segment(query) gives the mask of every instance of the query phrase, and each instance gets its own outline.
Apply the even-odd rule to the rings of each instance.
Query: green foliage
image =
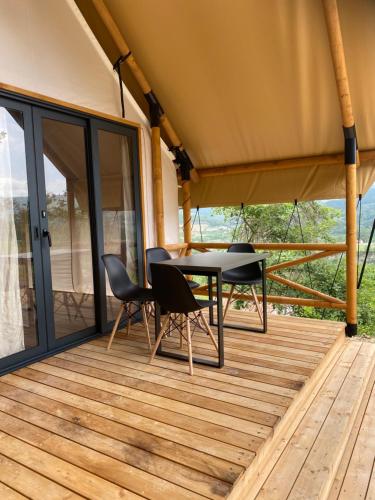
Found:
[[[331,242],[335,241],[333,234],[337,231],[337,227],[342,224],[342,211],[314,201],[298,204],[298,211],[293,209],[293,204],[246,206],[240,214],[239,207],[227,207],[214,209],[214,214],[223,216],[225,221],[231,228],[235,241],[268,242]],[[318,260],[296,267],[279,271],[277,274],[291,280],[344,300],[346,291],[345,266],[345,256],[338,255],[329,258]],[[358,317],[359,333],[365,335],[375,335],[375,264],[369,262],[361,288],[358,294]],[[289,314],[304,317],[345,321],[345,314],[342,310],[328,309],[321,309],[303,306],[275,304],[273,307],[281,314]],[[275,295],[287,295],[293,297],[311,298],[311,296],[270,281],[268,285],[268,293]],[[304,256],[305,252],[284,251],[282,252],[273,252],[268,260],[268,265],[295,259]],[[238,300],[237,307],[241,308],[246,305]]]

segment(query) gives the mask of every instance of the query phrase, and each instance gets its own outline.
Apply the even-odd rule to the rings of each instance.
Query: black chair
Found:
[[[121,306],[111,333],[107,348],[109,350],[121,319],[124,312],[126,312],[127,318],[127,326],[126,335],[130,333],[131,319],[140,311],[142,312],[143,322],[145,327],[150,351],[151,351],[151,343],[146,311],[145,304],[153,301],[153,294],[151,289],[140,287],[132,282],[129,276],[125,266],[122,261],[118,256],[111,254],[107,254],[102,256],[103,261],[106,269],[110,285],[114,296],[121,301]],[[130,306],[135,305],[136,309],[132,312]]]
[[[235,290],[237,286],[241,286],[241,292],[243,294],[250,290],[254,301],[261,323],[263,323],[263,318],[262,313],[255,289],[255,285],[262,283],[262,272],[259,264],[257,261],[256,263],[248,264],[232,270],[223,272],[222,276],[223,284],[230,284],[231,286],[223,317],[224,320],[229,308]],[[232,245],[228,248],[228,252],[247,253],[255,253],[253,245],[249,243],[237,243]],[[249,289],[244,291],[244,287]]]
[[[171,320],[175,329],[179,331],[181,341],[180,348],[182,345],[182,337],[186,340],[188,347],[189,371],[190,375],[193,375],[193,365],[190,321],[189,314],[193,313],[197,326],[199,326],[198,320],[201,320],[205,329],[216,349],[218,352],[218,346],[206,319],[202,313],[203,309],[216,303],[211,300],[197,300],[193,294],[187,281],[179,269],[171,265],[167,265],[152,263],[150,265],[152,277],[153,288],[153,292],[155,300],[163,310],[168,311],[164,320],[159,334],[150,357],[150,362],[152,361],[163,337],[169,333],[168,325]],[[186,329],[186,336],[183,334]]]
[[[146,271],[148,283],[152,286],[152,276],[150,266],[153,263],[158,263],[162,261],[167,260],[172,258],[169,252],[165,248],[161,247],[155,247],[153,248],[146,249]],[[197,288],[200,284],[192,280],[187,280],[188,283],[191,289]]]

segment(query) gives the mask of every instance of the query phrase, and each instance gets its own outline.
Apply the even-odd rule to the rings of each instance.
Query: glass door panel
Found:
[[[122,134],[100,129],[98,133],[98,138],[101,192],[104,253],[112,253],[121,257],[133,282],[137,283],[139,278],[139,265],[138,260],[137,237],[136,205],[134,193],[134,174],[132,142],[132,138]],[[106,276],[107,320],[111,321],[118,315],[119,302],[113,296]]]
[[[36,222],[37,218],[35,175],[35,165],[33,159],[33,151],[30,152],[30,141],[32,136],[31,123],[31,110],[26,106],[19,105],[17,109],[1,105],[5,100],[0,101],[0,360],[13,355],[16,361],[26,357],[25,351],[39,351],[45,342],[43,335],[43,296],[40,279],[36,295],[35,274],[35,265],[40,265],[41,260],[40,251],[39,230]],[[36,297],[38,297],[38,309]]]
[[[50,277],[52,292],[52,310],[54,322],[54,338],[58,340],[96,326],[93,277],[93,268],[87,172],[86,143],[86,131],[84,125],[43,117],[42,122],[43,150],[43,168],[45,187],[45,204],[46,214],[42,213],[42,228],[45,249],[49,247],[49,255]]]

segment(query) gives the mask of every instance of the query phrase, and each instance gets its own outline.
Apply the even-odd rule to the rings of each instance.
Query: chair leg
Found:
[[[190,320],[187,314],[186,317],[186,327],[187,337],[188,347],[189,367],[189,371],[190,375],[193,375],[193,368],[192,349],[191,337]]]
[[[142,313],[144,326],[146,331],[149,348],[149,349],[151,353],[152,347],[151,342],[149,329],[147,315],[147,314],[144,302],[143,304],[142,302],[141,307]]]
[[[150,356],[149,362],[151,363],[151,362],[154,358],[157,350],[164,334],[164,332],[169,321],[170,315],[171,314],[167,314],[166,318],[163,323],[161,327],[161,329],[156,341],[153,349]]]
[[[128,320],[126,330],[126,336],[128,336],[130,332],[131,326],[131,303],[130,301],[127,305],[127,312]]]
[[[119,323],[121,319],[124,309],[125,305],[123,304],[121,304],[119,313],[118,314],[115,321],[107,347],[107,350],[110,350],[112,342],[117,331]]]
[[[179,326],[182,332],[183,326],[183,314],[180,314],[179,317]],[[183,337],[181,333],[180,334],[180,341],[179,348],[182,349],[183,347]]]
[[[207,332],[211,339],[215,347],[217,352],[219,352],[218,350],[218,346],[211,329],[207,321],[202,312],[201,310],[199,313],[200,318],[201,316],[202,322],[203,322]]]
[[[263,325],[263,317],[258,298],[254,286],[251,286],[251,290],[252,294],[260,320]]]
[[[230,291],[223,316],[223,321],[224,321],[230,305],[233,293],[235,289],[235,285],[232,285]]]

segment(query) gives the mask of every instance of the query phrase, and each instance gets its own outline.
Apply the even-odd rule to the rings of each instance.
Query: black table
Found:
[[[218,367],[224,366],[224,350],[223,327],[227,326],[234,328],[265,333],[267,329],[266,277],[266,267],[265,262],[269,254],[265,253],[250,253],[206,252],[208,253],[195,254],[190,256],[162,261],[160,264],[165,265],[172,265],[180,269],[182,273],[187,274],[206,276],[208,277],[208,287],[209,299],[213,298],[212,278],[216,277],[217,312],[218,322],[214,323],[214,316],[213,305],[209,309],[209,314],[210,324],[217,326],[218,332],[219,357],[218,362],[193,357],[193,361],[197,363]],[[243,326],[223,324],[222,285],[222,272],[256,262],[261,262],[262,266],[262,285],[263,307],[263,328],[252,328]],[[170,357],[177,359],[188,360],[187,356],[178,353],[163,351],[161,342],[156,354],[163,356]],[[160,331],[160,309],[156,303],[155,312],[155,331],[156,339]]]

